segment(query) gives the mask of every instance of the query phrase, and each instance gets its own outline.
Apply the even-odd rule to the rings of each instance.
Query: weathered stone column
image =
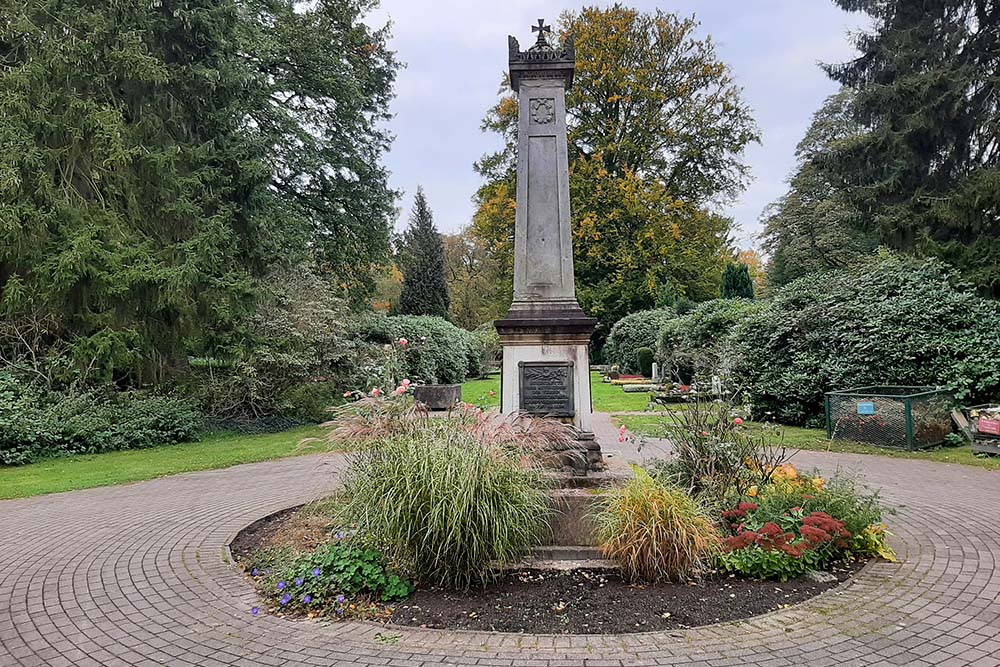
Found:
[[[514,275],[514,300],[506,317],[495,323],[503,344],[502,405],[503,412],[522,411],[559,417],[574,424],[586,454],[587,467],[593,470],[603,467],[599,446],[594,442],[591,423],[592,408],[589,375],[589,342],[597,321],[585,315],[576,301],[571,230],[565,94],[572,84],[575,61],[574,45],[571,41],[557,50],[548,45],[544,35],[550,30],[541,19],[532,29],[540,34],[534,46],[522,52],[515,37],[509,37],[510,85],[518,93],[519,116]]]

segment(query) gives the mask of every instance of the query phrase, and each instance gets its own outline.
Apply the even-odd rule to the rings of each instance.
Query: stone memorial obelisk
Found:
[[[575,462],[578,472],[603,468],[600,448],[593,437],[589,363],[589,343],[597,321],[585,315],[576,300],[571,229],[565,94],[572,84],[575,65],[575,52],[572,40],[557,48],[551,47],[545,35],[550,29],[541,18],[532,30],[539,33],[535,45],[521,52],[517,39],[509,37],[510,84],[518,96],[519,113],[514,276],[514,300],[505,318],[494,322],[503,344],[502,412],[522,411],[561,418],[576,427],[582,455]]]

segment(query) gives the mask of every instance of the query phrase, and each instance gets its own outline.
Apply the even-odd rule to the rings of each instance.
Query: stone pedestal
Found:
[[[572,42],[557,49],[550,47],[543,36],[548,29],[541,20],[533,29],[540,33],[536,45],[522,52],[515,38],[509,37],[510,84],[518,94],[519,118],[514,268],[514,300],[506,317],[495,323],[503,345],[502,408],[504,412],[523,410],[534,414],[554,416],[573,424],[579,435],[579,453],[573,464],[581,473],[602,468],[600,449],[593,437],[591,422],[592,411],[589,375],[589,342],[597,321],[585,315],[576,301],[571,230],[565,92],[571,86],[576,57]]]

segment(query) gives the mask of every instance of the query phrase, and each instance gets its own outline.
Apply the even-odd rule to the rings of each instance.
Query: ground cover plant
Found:
[[[0,465],[21,465],[48,457],[80,453],[91,454],[128,449],[139,449],[194,440],[201,428],[202,417],[191,401],[174,396],[151,394],[147,392],[116,392],[105,390],[70,389],[58,391],[42,385],[28,382],[11,371],[0,372]]]
[[[868,491],[854,480],[840,475],[828,480],[816,474],[802,473],[786,462],[774,470],[769,484],[752,487],[744,494],[733,494],[729,509],[722,513],[729,536],[725,539],[719,561],[722,570],[753,577],[790,579],[812,570],[824,569],[837,560],[849,560],[876,556],[893,561],[895,556],[886,541],[887,533],[877,492]]]

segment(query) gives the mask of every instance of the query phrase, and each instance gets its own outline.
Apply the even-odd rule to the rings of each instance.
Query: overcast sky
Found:
[[[455,232],[470,223],[473,210],[472,197],[481,182],[472,165],[482,154],[499,146],[498,137],[480,131],[482,115],[495,102],[507,59],[507,34],[517,35],[522,45],[531,43],[530,25],[541,16],[553,25],[561,10],[595,4],[548,0],[383,0],[381,6],[367,21],[375,26],[391,19],[393,36],[390,46],[406,67],[399,72],[390,127],[396,138],[386,159],[392,187],[403,191],[399,228],[405,224],[417,185],[423,185],[440,232]],[[644,10],[662,9],[686,16],[695,15],[701,24],[699,36],[711,35],[724,62],[730,65],[761,130],[762,145],[752,145],[745,156],[752,169],[752,185],[726,211],[740,224],[739,243],[744,247],[755,246],[761,210],[785,191],[785,178],[794,163],[794,147],[803,134],[815,109],[837,88],[818,66],[818,62],[840,62],[853,56],[848,34],[862,26],[863,15],[844,13],[829,0],[633,0],[624,4]]]

